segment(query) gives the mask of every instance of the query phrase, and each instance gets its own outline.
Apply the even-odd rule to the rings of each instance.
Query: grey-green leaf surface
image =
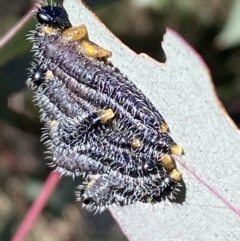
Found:
[[[185,240],[240,240],[240,180],[240,136],[237,129],[222,108],[215,94],[208,68],[197,54],[178,34],[171,30],[167,30],[164,38],[163,47],[167,59],[166,63],[158,63],[144,54],[138,55],[133,52],[124,45],[112,34],[105,27],[82,3],[75,0],[65,0],[64,5],[68,12],[73,25],[86,24],[89,31],[90,39],[113,52],[112,62],[117,67],[133,81],[155,105],[166,120],[170,127],[172,136],[176,142],[184,146],[186,154],[183,158],[177,158],[178,169],[183,173],[184,182],[186,186],[186,200],[181,204],[166,202],[154,205],[146,204],[135,204],[123,207],[110,207],[111,212],[130,241]]]

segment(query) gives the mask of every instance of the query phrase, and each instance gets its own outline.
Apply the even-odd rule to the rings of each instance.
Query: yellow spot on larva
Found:
[[[114,113],[112,109],[108,109],[106,110],[102,110],[98,112],[100,113],[98,113],[100,118],[103,123],[105,123],[109,120],[113,118],[115,114]]]
[[[62,36],[64,39],[70,42],[75,41],[82,40],[83,38],[87,40],[88,40],[88,33],[87,29],[85,25],[81,25],[73,27],[72,27],[63,31]]]
[[[80,42],[80,46],[83,52],[88,56],[94,58],[107,58],[112,56],[112,52],[99,46],[94,43],[87,40],[83,40]]]
[[[50,124],[50,129],[56,128],[58,126],[59,122],[55,120],[53,120]]]
[[[142,142],[140,140],[136,139],[132,141],[131,144],[133,148],[140,148],[142,146]]]
[[[54,76],[52,71],[48,70],[47,71],[45,74],[45,78],[46,80],[50,80],[53,79]]]
[[[172,146],[171,146],[170,150],[172,154],[180,155],[184,155],[184,150],[182,146],[178,145],[174,145]]]
[[[170,130],[167,124],[168,123],[164,123],[160,128],[160,131],[163,133],[170,132]]]
[[[173,180],[178,181],[180,181],[182,178],[182,173],[180,172],[176,169],[174,169],[170,174],[170,176]]]
[[[47,26],[42,26],[41,28],[41,32],[47,35],[53,35],[57,34],[57,29],[52,28]]]
[[[175,163],[173,158],[169,155],[168,156],[167,154],[163,156],[161,160],[162,160],[164,167],[168,170],[173,169],[175,167]]]

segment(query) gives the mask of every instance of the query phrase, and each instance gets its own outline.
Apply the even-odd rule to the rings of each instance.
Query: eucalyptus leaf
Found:
[[[80,1],[72,0],[65,0],[64,5],[70,16],[70,20],[74,25],[85,24],[89,31],[90,39],[113,52],[112,63],[131,79],[154,104],[169,124],[171,131],[171,135],[177,143],[181,143],[184,147],[186,154],[182,159],[177,159],[178,168],[183,174],[184,181],[186,185],[186,200],[181,204],[166,202],[153,205],[147,204],[135,204],[123,207],[110,207],[111,212],[127,236],[131,241],[138,240],[219,240],[240,240],[239,229],[240,201],[239,166],[240,152],[239,148],[240,138],[238,130],[225,112],[215,94],[207,66],[194,50],[175,32],[169,29],[164,38],[163,47],[167,59],[166,63],[159,63],[144,54],[138,55],[125,46],[115,37],[106,28]]]

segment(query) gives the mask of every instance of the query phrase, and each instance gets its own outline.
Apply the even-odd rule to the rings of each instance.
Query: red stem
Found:
[[[43,209],[48,201],[59,182],[61,177],[59,173],[60,172],[52,172],[48,177],[39,195],[29,210],[21,224],[12,240],[13,241],[21,241],[25,240],[26,235],[28,234],[31,228],[34,224],[36,220],[41,213]]]
[[[33,10],[35,10],[37,6],[37,4],[39,4],[43,1],[41,0],[37,0],[24,16],[7,32],[4,36],[0,38],[0,49],[6,44],[7,44],[10,39],[22,28],[27,21],[31,18],[33,14]]]

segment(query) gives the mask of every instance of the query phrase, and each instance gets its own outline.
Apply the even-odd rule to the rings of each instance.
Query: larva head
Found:
[[[54,77],[52,71],[48,70],[45,70],[40,67],[33,67],[30,71],[30,75],[29,77],[31,78],[29,78],[32,83],[37,86],[39,86],[45,82],[46,80],[50,80]]]
[[[65,9],[61,7],[51,6],[42,6],[37,10],[36,15],[38,22],[43,25],[56,29],[66,29],[71,27],[71,24],[68,18],[68,15]]]
[[[43,69],[39,68],[35,68],[31,70],[31,74],[30,74],[31,76],[30,77],[32,81],[35,85],[40,86],[45,80],[45,71]]]

